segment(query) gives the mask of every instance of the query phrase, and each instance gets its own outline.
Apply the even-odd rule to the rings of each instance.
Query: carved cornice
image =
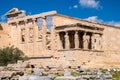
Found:
[[[104,28],[93,26],[83,25],[79,23],[74,24],[66,25],[61,26],[57,26],[54,28],[58,31],[55,32],[59,31],[57,32],[61,31],[65,31],[78,30],[91,32],[98,33],[102,33],[104,29]]]

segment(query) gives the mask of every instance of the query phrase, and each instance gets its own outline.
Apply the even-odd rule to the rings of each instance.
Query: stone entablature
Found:
[[[61,26],[57,26],[54,28],[58,31],[55,32],[69,31],[74,30],[79,30],[88,32],[92,32],[96,33],[103,34],[103,32],[104,28],[94,26],[90,26],[84,25],[80,23],[74,23],[76,24],[66,25]]]
[[[35,15],[30,16],[26,16],[23,18],[14,19],[7,22],[10,23],[11,23],[23,21],[30,19],[34,19],[32,20],[39,18],[45,18],[45,16],[51,16],[57,14],[57,12],[55,11],[50,11],[52,12],[47,12]]]
[[[10,21],[16,19],[25,17],[26,15],[24,10],[19,10],[16,8],[14,8],[10,10],[4,15],[7,16],[9,22]]]

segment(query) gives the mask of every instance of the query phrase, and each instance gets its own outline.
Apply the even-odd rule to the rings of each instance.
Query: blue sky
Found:
[[[17,8],[21,10],[26,10],[26,14],[29,15],[38,14],[42,12],[46,12],[48,11],[55,10],[60,14],[61,14],[65,15],[79,18],[88,20],[96,22],[100,22],[102,23],[109,24],[117,26],[120,26],[120,0],[1,0],[0,5],[0,22],[5,20],[4,14],[9,10],[16,7]]]

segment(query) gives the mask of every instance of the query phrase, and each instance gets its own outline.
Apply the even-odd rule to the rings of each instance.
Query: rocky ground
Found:
[[[18,63],[14,64],[10,64],[6,66],[2,67],[0,67],[0,80],[120,80],[120,69],[116,68],[118,69],[112,68],[104,69],[100,68],[102,69],[87,69],[83,70],[80,66],[75,67],[69,66],[65,68],[64,68],[60,66],[59,67],[47,66],[46,67],[33,65],[26,61],[27,62],[18,61]]]

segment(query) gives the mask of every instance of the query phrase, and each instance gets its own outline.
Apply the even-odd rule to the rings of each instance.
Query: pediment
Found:
[[[16,8],[12,8],[14,9],[9,10],[5,15],[13,14],[18,12],[20,11]]]

